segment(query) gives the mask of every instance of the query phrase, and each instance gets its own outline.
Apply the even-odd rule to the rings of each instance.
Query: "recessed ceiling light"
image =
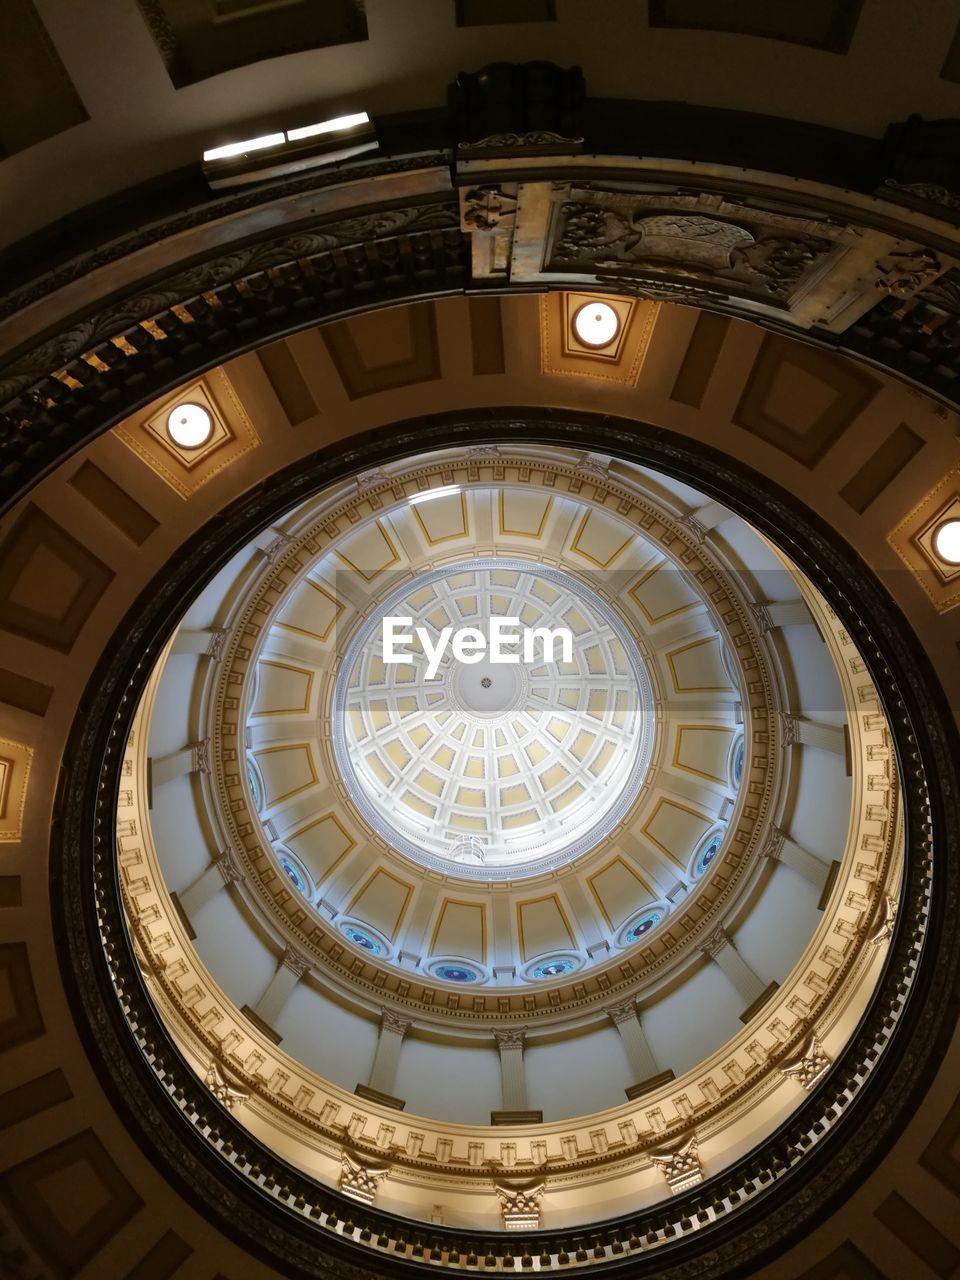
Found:
[[[960,565],[960,519],[955,518],[944,521],[936,530],[933,537],[933,544],[936,553],[941,560],[950,565]]]
[[[573,326],[576,337],[584,345],[595,348],[601,348],[610,345],[617,336],[620,325],[620,319],[614,308],[607,303],[598,301],[582,305],[574,315]]]
[[[214,426],[210,415],[200,404],[184,403],[175,407],[167,417],[167,430],[172,440],[182,448],[195,449],[206,443],[212,434]]]

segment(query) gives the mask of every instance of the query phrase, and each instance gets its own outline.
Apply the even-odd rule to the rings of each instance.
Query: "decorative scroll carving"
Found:
[[[760,856],[773,860],[779,860],[783,851],[784,842],[786,838],[784,832],[774,825],[768,832]]]
[[[230,633],[229,628],[219,628],[211,630],[210,638],[206,652],[206,656],[212,658],[214,662],[219,662],[222,658],[227,639]]]
[[[698,519],[694,513],[690,513],[679,518],[677,523],[683,526],[694,538],[698,544],[703,544],[706,540],[709,531],[707,527]]]
[[[296,540],[286,534],[280,533],[262,550],[268,562],[272,565],[277,562],[284,553]]]
[[[383,1030],[404,1036],[409,1028],[413,1023],[414,1019],[400,1014],[392,1010],[384,1009],[381,1015],[381,1026]]]
[[[930,183],[915,182],[909,183],[899,182],[893,179],[886,179],[884,185],[884,195],[888,191],[903,194],[918,200],[938,205],[954,211],[960,211],[960,193],[951,191],[942,186]]]
[[[495,1030],[494,1035],[499,1051],[522,1049],[524,1043],[526,1028]]]
[[[636,998],[630,997],[606,1007],[605,1011],[614,1023],[618,1025],[635,1021],[637,1017]]]
[[[372,1204],[376,1197],[380,1184],[390,1171],[388,1167],[371,1165],[360,1161],[345,1151],[341,1152],[341,1174],[338,1187],[343,1194],[366,1205]]]
[[[466,155],[497,151],[537,151],[543,153],[549,151],[576,150],[583,146],[584,137],[565,137],[560,134],[545,130],[534,130],[523,133],[507,132],[492,134],[474,142],[458,144],[458,154]]]
[[[800,743],[799,717],[780,712],[781,732],[780,745],[785,749]]]
[[[356,482],[358,492],[363,493],[375,488],[389,480],[383,468],[377,468],[370,471],[365,472],[357,477]]]
[[[888,178],[884,184],[885,192],[890,191],[903,194],[925,202],[936,204],[955,211],[960,211],[960,193],[953,192],[944,187],[935,184],[918,182],[910,183],[903,183]]]
[[[750,602],[749,607],[757,627],[758,633],[762,636],[769,634],[773,626],[768,609],[765,605],[757,603]]]
[[[291,945],[287,945],[281,961],[282,966],[301,978],[310,970],[311,966],[310,960],[299,951]]]
[[[496,1192],[501,1201],[501,1211],[504,1225],[507,1230],[534,1230],[539,1228],[541,1220],[541,1202],[545,1183],[541,1180],[517,1186],[496,1184]]]
[[[609,479],[609,464],[603,462],[599,459],[591,456],[588,456],[578,463],[576,468],[577,472],[585,472],[599,476],[605,479]]]
[[[909,296],[931,282],[943,272],[943,266],[935,252],[928,248],[918,248],[910,251],[893,251],[885,256],[888,261],[893,261],[893,265],[885,268],[880,261],[874,264],[881,273],[875,283],[876,288],[900,296]]]
[[[243,878],[243,870],[236,855],[232,849],[226,848],[217,852],[213,857],[213,861],[221,875],[225,885],[239,881]]]
[[[191,771],[209,775],[211,771],[209,756],[210,738],[204,738],[191,746]]]
[[[221,1072],[217,1063],[211,1060],[204,1078],[204,1082],[218,1101],[231,1110],[249,1097],[248,1093],[229,1084]]]
[[[729,944],[729,940],[722,925],[719,925],[704,937],[698,945],[700,951],[713,959]]]
[[[652,1153],[651,1158],[653,1163],[663,1174],[673,1194],[678,1195],[689,1189],[703,1180],[703,1174],[697,1150],[697,1139],[694,1133],[684,1145],[670,1149]]]
[[[813,1034],[799,1056],[781,1065],[780,1070],[785,1077],[796,1080],[809,1092],[826,1073],[832,1064],[832,1060],[823,1049],[817,1037]]]
[[[898,901],[890,895],[885,895],[884,904],[884,913],[882,921],[869,940],[877,946],[891,938],[898,912]]]

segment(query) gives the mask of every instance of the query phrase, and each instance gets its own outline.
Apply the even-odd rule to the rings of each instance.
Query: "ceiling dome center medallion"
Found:
[[[489,557],[456,563],[408,578],[383,596],[352,637],[337,673],[332,706],[332,739],[339,773],[359,813],[393,848],[426,866],[482,879],[501,879],[542,872],[589,851],[622,820],[636,797],[650,763],[655,729],[653,693],[645,665],[629,628],[589,580],[520,558]],[[495,619],[517,641],[501,650],[515,658],[499,662],[492,646],[457,657],[457,644],[447,643],[432,678],[428,651],[436,650],[445,627],[453,637],[469,628],[487,638]],[[403,620],[406,648],[384,654],[384,619]],[[543,632],[569,632],[569,651],[543,638]]]

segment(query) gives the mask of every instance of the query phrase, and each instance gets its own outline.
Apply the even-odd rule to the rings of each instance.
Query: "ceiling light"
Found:
[[[204,162],[225,159],[244,155],[250,152],[284,144],[285,136],[283,132],[278,132],[239,142],[227,144],[204,152],[203,157]]]
[[[203,153],[203,169],[210,186],[215,189],[239,186],[342,161],[378,148],[376,132],[367,112],[356,112],[208,150]]]
[[[457,485],[447,485],[419,493],[414,495],[409,498],[409,505],[417,505],[426,501],[455,494],[461,492],[461,486]]]
[[[960,519],[954,518],[945,521],[938,527],[933,536],[933,543],[936,553],[941,560],[950,565],[960,565]]]
[[[213,431],[213,422],[210,414],[200,404],[184,403],[175,407],[167,417],[167,431],[174,443],[184,449],[196,449],[208,441]]]
[[[288,141],[296,141],[311,137],[352,128],[369,123],[369,116],[365,111],[335,118],[322,122],[288,130],[286,136]]]
[[[607,303],[598,301],[582,305],[574,315],[573,326],[576,337],[583,345],[595,348],[601,348],[610,345],[617,336],[620,326],[620,319],[614,308]]]

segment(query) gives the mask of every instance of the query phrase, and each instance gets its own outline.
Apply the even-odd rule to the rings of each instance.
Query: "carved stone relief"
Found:
[[[597,271],[695,281],[724,288],[737,295],[750,294],[762,301],[785,306],[842,247],[844,228],[827,223],[757,211],[729,201],[697,197],[595,192],[571,188],[572,199],[561,202],[551,243],[546,248],[547,269],[591,268]]]
[[[501,1201],[501,1209],[504,1225],[507,1230],[534,1230],[540,1227],[541,1202],[545,1184],[541,1180],[519,1186],[496,1185],[496,1192]]]

